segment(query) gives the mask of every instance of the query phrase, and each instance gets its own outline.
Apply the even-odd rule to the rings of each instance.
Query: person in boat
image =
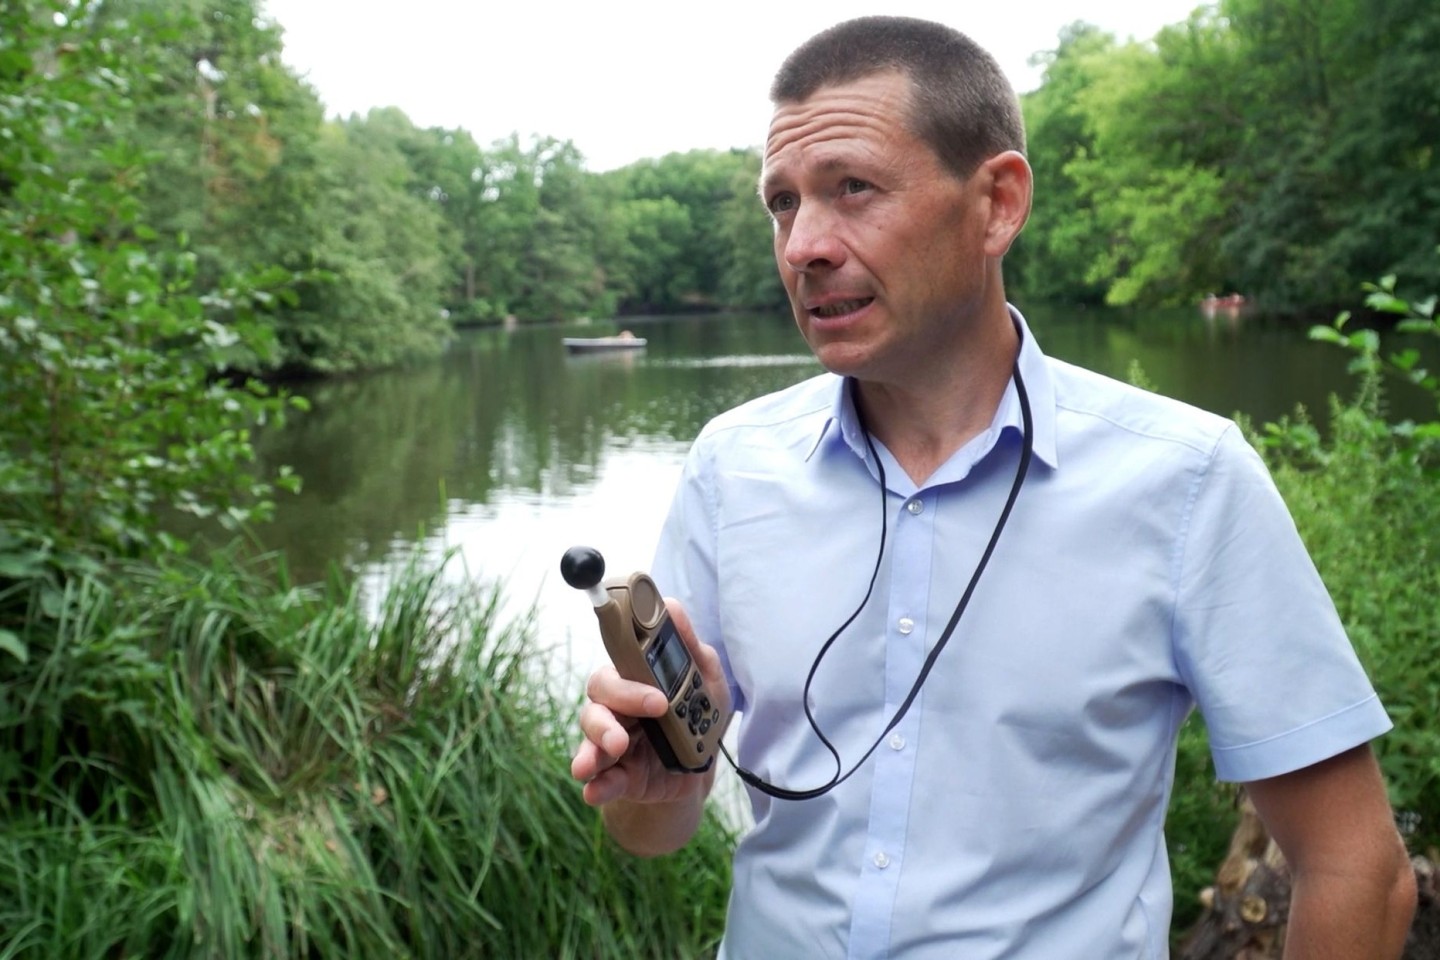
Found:
[[[1032,185],[1017,98],[992,58],[968,38],[938,23],[876,16],[842,23],[808,40],[783,63],[771,89],[774,111],[764,149],[760,194],[774,222],[774,253],[801,335],[829,372],[717,416],[693,442],[651,570],[712,689],[726,691],[737,716],[731,727],[755,822],[738,844],[721,958],[878,957],[1038,960],[1166,957],[1173,897],[1163,832],[1180,725],[1194,706],[1205,716],[1218,777],[1243,784],[1294,874],[1288,944],[1296,957],[1398,958],[1415,902],[1414,881],[1369,742],[1391,727],[1264,465],[1232,422],[1049,358],[1003,288],[1001,261],[1029,215]],[[671,853],[692,838],[716,774],[667,773],[638,726],[667,709],[664,696],[605,667],[590,676],[572,772],[620,846],[641,856]]]

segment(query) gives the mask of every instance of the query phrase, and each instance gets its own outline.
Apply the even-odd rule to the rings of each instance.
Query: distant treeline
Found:
[[[1011,257],[1009,277],[1028,297],[1130,304],[1184,303],[1210,293],[1241,292],[1279,310],[1331,309],[1352,301],[1360,282],[1393,273],[1422,290],[1434,289],[1440,274],[1435,248],[1440,239],[1440,148],[1440,5],[1430,0],[1224,0],[1198,9],[1187,22],[1163,29],[1151,43],[1122,43],[1082,22],[1062,30],[1057,50],[1045,56],[1044,84],[1024,102],[1037,187],[1032,219]]]
[[[465,129],[418,128],[396,107],[329,121],[315,91],[281,61],[283,26],[266,19],[257,0],[104,1],[20,0],[0,12],[0,94],[50,117],[43,135],[63,138],[64,170],[53,181],[27,167],[16,137],[0,140],[0,204],[24,203],[24,192],[75,178],[110,178],[138,209],[123,218],[143,243],[193,254],[193,287],[207,290],[263,266],[284,271],[266,311],[281,347],[281,370],[326,373],[378,367],[438,352],[458,324],[723,308],[770,308],[784,302],[770,255],[769,226],[754,191],[760,160],[752,150],[691,151],[594,174],[568,140],[511,138],[482,148]],[[1034,216],[1008,263],[1010,287],[1022,298],[1165,305],[1236,290],[1279,307],[1323,307],[1350,301],[1361,280],[1388,273],[1433,286],[1440,191],[1433,151],[1440,142],[1440,6],[1425,0],[1227,0],[1144,43],[1123,43],[1081,22],[1062,32],[1040,88],[1024,97],[1037,185]],[[46,102],[58,74],[89,74],[93,97]],[[77,243],[114,243],[99,223],[75,238]]]

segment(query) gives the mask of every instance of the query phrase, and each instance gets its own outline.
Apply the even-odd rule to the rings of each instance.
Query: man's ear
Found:
[[[985,251],[988,256],[1000,258],[1007,252],[1028,218],[1031,206],[1033,179],[1032,173],[1025,156],[1017,151],[1005,151],[986,160],[983,165],[989,174],[987,178],[990,204],[985,237]]]

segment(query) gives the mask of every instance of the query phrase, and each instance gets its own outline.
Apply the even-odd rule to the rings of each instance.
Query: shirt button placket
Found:
[[[889,955],[891,930],[909,843],[908,816],[917,755],[908,742],[918,733],[919,698],[914,713],[903,720],[904,729],[891,730],[883,738],[887,748],[871,759],[874,769],[864,850],[854,896],[847,956],[853,960]],[[882,640],[886,647],[883,712],[890,717],[905,698],[924,661],[925,617],[934,546],[935,502],[927,505],[925,496],[917,493],[901,502],[891,545],[892,568]]]

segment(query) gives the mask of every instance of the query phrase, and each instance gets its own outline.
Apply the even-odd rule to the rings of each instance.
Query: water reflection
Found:
[[[305,479],[302,495],[281,498],[276,522],[259,531],[267,547],[283,550],[297,578],[318,580],[334,562],[381,583],[388,565],[417,545],[436,554],[454,548],[463,562],[454,575],[504,580],[512,614],[529,618],[538,644],[582,670],[601,653],[590,610],[558,577],[558,557],[570,544],[589,543],[604,551],[615,574],[646,566],[686,449],[704,422],[723,409],[819,372],[786,316],[729,316],[626,321],[649,342],[645,351],[589,356],[568,356],[560,339],[577,331],[558,328],[468,332],[442,360],[421,366],[316,386],[308,394],[314,409],[265,441],[263,456],[268,465],[289,464]],[[1330,391],[1350,389],[1344,353],[1306,339],[1303,331],[1246,316],[1237,324],[1191,310],[1149,314],[1048,308],[1027,307],[1027,316],[1047,353],[1123,379],[1135,363],[1161,391],[1228,416],[1240,410],[1258,421],[1276,418],[1302,403],[1323,420]]]

